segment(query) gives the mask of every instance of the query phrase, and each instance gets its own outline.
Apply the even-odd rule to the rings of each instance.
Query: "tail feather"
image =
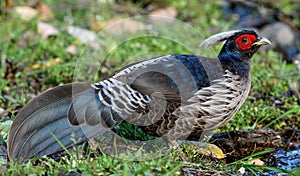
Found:
[[[51,127],[46,127],[49,129],[44,129],[44,128],[37,131],[28,136],[25,136],[26,141],[20,141],[20,145],[14,150],[19,151],[19,154],[16,154],[16,158],[21,158],[40,157],[57,152],[62,150],[62,148],[52,135],[52,134],[56,136],[63,145],[67,148],[68,148],[74,144],[71,138],[70,134],[75,133],[74,138],[79,139],[78,142],[82,142],[86,140],[87,140],[87,138],[80,127],[78,126],[74,126],[71,128],[66,128],[62,131],[58,132],[52,132]],[[61,124],[65,124],[66,119],[62,119],[56,122],[52,124],[54,125]],[[28,151],[27,153],[23,153],[23,151]],[[43,133],[39,132],[41,131],[45,131]]]
[[[92,85],[85,83],[74,83],[54,88],[45,92],[31,100],[17,115],[13,123],[9,133],[8,150],[8,155],[10,159],[20,158],[24,159],[34,157],[40,157],[57,152],[63,149],[52,135],[55,135],[65,147],[71,147],[74,143],[71,139],[71,134],[74,133],[74,139],[80,143],[88,139],[101,134],[111,128],[120,123],[125,119],[134,119],[147,111],[146,107],[150,101],[149,97],[142,94],[132,89],[127,85],[119,81],[113,79],[109,79]]]
[[[77,126],[72,125],[68,119],[68,113],[73,101],[72,98],[90,89],[94,91],[89,84],[83,83],[74,83],[57,87],[43,93],[30,101],[18,114],[12,125],[9,133],[8,150],[8,155],[10,159],[19,158],[41,157],[45,155],[53,153],[62,150],[62,148],[52,135],[51,132],[67,147],[73,145],[70,134],[74,133],[76,139],[81,139],[77,142],[81,142],[85,140],[89,137],[94,136],[99,132],[99,126],[94,126],[92,127],[84,124]],[[97,112],[97,108],[93,110]],[[86,133],[91,132],[90,135]]]
[[[88,107],[83,107],[77,110],[75,114],[75,111],[73,106],[75,105],[71,104],[68,110],[68,119],[71,125],[79,125],[83,123],[84,123],[83,119],[77,118],[69,118],[72,117],[77,117],[84,116],[85,114],[86,108]]]

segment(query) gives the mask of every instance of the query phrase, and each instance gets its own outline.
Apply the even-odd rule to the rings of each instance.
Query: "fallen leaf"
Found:
[[[71,45],[67,47],[66,50],[67,52],[73,55],[76,55],[78,52],[77,47],[75,45]]]
[[[49,36],[56,36],[59,32],[56,28],[49,24],[41,22],[39,22],[37,27],[38,29],[38,33],[41,34],[43,40],[44,38],[44,40]]]
[[[19,49],[21,49],[26,47],[31,42],[37,40],[37,34],[34,32],[30,30],[26,30],[28,31],[25,31],[19,39],[17,43],[18,50]]]
[[[189,145],[192,147],[195,147],[195,151],[197,151],[197,153],[203,155],[207,156],[211,156],[211,157],[219,159],[223,159],[225,156],[222,150],[217,146],[213,144],[209,144],[195,141],[189,141]]]
[[[106,23],[104,22],[98,22],[90,24],[89,28],[93,31],[94,31],[98,32],[102,30],[106,27]]]
[[[164,8],[155,10],[148,15],[164,16],[174,18],[178,15],[178,11],[173,7],[166,7],[168,8]]]
[[[38,69],[42,66],[39,64],[34,64],[33,66],[32,64],[32,69]]]
[[[49,62],[49,61],[45,63],[45,67],[50,67],[52,64],[52,62]]]
[[[19,7],[15,7],[15,11],[17,15],[18,14],[21,18],[22,19],[26,21],[29,21],[36,17],[38,15],[38,11],[30,7],[26,6],[17,6]]]
[[[49,6],[48,6],[44,3],[42,2],[40,2],[38,3],[36,8],[40,15],[39,14],[39,19],[43,21],[51,19],[55,18],[54,17],[53,13]]]
[[[75,37],[82,43],[87,43],[94,42],[96,41],[98,37],[97,37],[96,33],[95,33],[92,31],[85,29],[73,26],[69,26],[68,29],[68,33],[74,37]]]
[[[140,22],[136,21],[132,19],[116,19],[116,18],[104,22],[100,22],[92,24],[91,27],[92,30],[97,31],[103,30],[111,34],[115,34],[119,35],[127,32],[134,33],[140,30],[144,30],[145,28],[144,24]]]
[[[73,26],[69,26],[67,30],[68,30],[68,33],[74,37],[75,37],[82,43],[86,44],[90,43],[97,42],[98,39],[99,41],[99,39],[95,32],[85,29]]]
[[[251,159],[253,160],[249,161],[249,164],[252,164],[262,166],[266,164],[261,160],[259,159]]]
[[[61,59],[59,58],[55,58],[54,61],[56,63],[60,63],[61,61]]]
[[[166,7],[168,8],[158,9],[150,13],[149,16],[151,23],[161,25],[166,25],[173,24],[176,20],[177,14],[178,16],[178,11],[173,7]]]
[[[56,59],[51,59],[47,61],[46,60],[45,67],[49,67],[53,65],[58,64],[62,61],[61,60],[60,58],[54,58]]]
[[[222,150],[218,147],[214,145],[209,145],[208,147],[211,152],[211,156],[215,157],[214,158],[222,159],[226,156],[225,155]]]

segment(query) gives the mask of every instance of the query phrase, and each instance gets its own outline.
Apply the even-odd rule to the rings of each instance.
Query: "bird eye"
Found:
[[[243,34],[239,36],[235,39],[235,42],[240,49],[242,50],[246,50],[251,48],[252,47],[252,43],[256,41],[257,39],[257,37],[255,35],[251,34]]]
[[[241,39],[241,41],[242,43],[247,44],[248,42],[248,38],[244,37]]]

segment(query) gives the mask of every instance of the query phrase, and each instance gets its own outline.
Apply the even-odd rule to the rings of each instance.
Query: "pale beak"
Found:
[[[255,45],[271,45],[271,42],[266,38],[262,37],[258,37],[258,41],[254,42],[252,45],[252,46]]]

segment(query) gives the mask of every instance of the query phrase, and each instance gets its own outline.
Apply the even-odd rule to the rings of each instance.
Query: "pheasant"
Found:
[[[115,73],[112,77],[94,84],[84,83],[73,83],[56,87],[45,92],[34,98],[27,104],[22,109],[17,115],[10,129],[8,140],[8,158],[13,159],[24,159],[52,154],[62,150],[62,146],[56,141],[58,140],[67,148],[72,146],[71,134],[80,142],[85,141],[103,133],[103,129],[113,129],[121,123],[130,123],[139,126],[145,133],[155,136],[161,136],[172,144],[176,144],[177,140],[182,139],[221,127],[233,117],[243,104],[250,90],[251,80],[250,70],[251,66],[251,58],[260,46],[271,44],[269,40],[258,35],[252,30],[244,29],[225,32],[214,35],[203,42],[202,46],[209,47],[225,40],[225,42],[218,56],[213,59],[200,56],[173,54],[142,61],[128,66]]]

